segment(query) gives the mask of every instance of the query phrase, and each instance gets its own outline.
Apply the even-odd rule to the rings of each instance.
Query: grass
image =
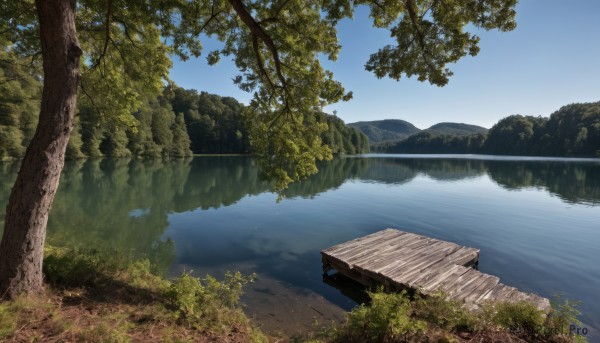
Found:
[[[267,342],[268,338],[251,324],[239,307],[239,299],[244,285],[252,281],[253,276],[245,277],[238,273],[228,273],[223,282],[209,276],[200,280],[187,273],[171,281],[152,273],[152,266],[147,259],[135,260],[126,255],[106,251],[56,248],[47,248],[45,252],[44,271],[48,288],[44,294],[19,298],[8,301],[0,302],[0,340],[17,341],[143,342],[148,341],[179,342]]]

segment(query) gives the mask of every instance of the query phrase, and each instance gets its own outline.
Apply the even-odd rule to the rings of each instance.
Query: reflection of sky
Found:
[[[600,267],[594,262],[600,254],[600,234],[597,223],[600,218],[600,208],[566,203],[538,189],[505,190],[490,180],[487,175],[455,181],[441,181],[422,175],[418,175],[402,185],[373,183],[356,180],[347,181],[338,189],[325,192],[312,199],[289,199],[277,204],[273,193],[264,193],[258,196],[244,198],[234,205],[217,209],[193,211],[169,215],[170,226],[164,235],[175,239],[178,262],[199,270],[252,262],[256,271],[298,286],[313,290],[338,303],[343,299],[321,283],[320,249],[388,227],[395,227],[481,249],[480,270],[497,275],[507,284],[549,297],[560,292],[584,302],[585,320],[599,324],[600,305],[596,303],[598,293],[589,286],[600,284]]]
[[[149,214],[150,213],[150,209],[135,209],[130,211],[129,211],[128,215],[132,218],[137,218],[145,216]]]

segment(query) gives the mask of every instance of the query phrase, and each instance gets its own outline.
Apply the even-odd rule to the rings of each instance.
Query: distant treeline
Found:
[[[411,136],[402,141],[371,146],[374,151],[388,153],[437,153],[519,155],[532,156],[600,156],[600,102],[568,105],[551,114],[549,118],[517,115],[512,115],[501,120],[491,128],[487,134],[477,134],[465,136],[445,135],[436,135],[429,132],[421,132]]]
[[[109,122],[102,112],[102,106],[85,94],[79,94],[77,111],[66,155],[70,159],[85,157],[126,157],[130,156],[149,157],[184,157],[194,154],[244,154],[251,153],[247,131],[244,126],[242,114],[246,107],[235,99],[181,88],[176,86],[167,86],[160,95],[141,93],[131,113],[136,120],[125,119],[126,125],[121,122]],[[20,64],[0,61],[0,159],[22,157],[35,131],[40,106],[41,84],[39,78],[32,75]],[[327,122],[329,130],[322,135],[322,140],[331,147],[334,154],[346,154],[369,152],[368,139],[358,130],[347,127],[343,121],[335,116],[322,113],[321,120]]]

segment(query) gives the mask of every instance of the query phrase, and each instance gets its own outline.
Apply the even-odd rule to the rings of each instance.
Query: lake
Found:
[[[243,300],[244,310],[269,332],[295,333],[304,331],[316,322],[323,324],[343,319],[343,312],[357,303],[345,294],[357,294],[351,283],[338,289],[323,281],[319,250],[389,227],[397,228],[481,249],[479,270],[501,277],[502,283],[551,298],[557,294],[583,302],[581,320],[592,329],[600,326],[600,159],[562,159],[432,155],[366,155],[338,158],[321,165],[319,174],[289,188],[280,203],[268,183],[261,180],[257,166],[250,157],[196,157],[192,159],[165,161],[158,160],[94,159],[67,162],[48,223],[49,244],[91,247],[107,247],[148,257],[173,276],[189,270],[200,276],[209,273],[220,278],[227,269],[257,274],[257,281],[248,288]],[[18,171],[18,163],[0,163],[0,207],[5,208],[10,189]]]

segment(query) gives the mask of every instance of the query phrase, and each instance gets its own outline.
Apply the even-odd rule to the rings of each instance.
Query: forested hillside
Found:
[[[364,121],[348,124],[348,126],[358,129],[368,137],[371,144],[386,143],[401,141],[421,132],[428,132],[434,135],[454,135],[458,136],[475,134],[480,133],[486,133],[488,130],[484,127],[462,123],[444,122],[436,124],[427,129],[423,130],[416,127],[411,123],[400,119],[385,119],[387,120],[368,121]]]
[[[487,133],[488,129],[480,126],[461,123],[443,122],[434,125],[425,130],[434,134],[441,135],[439,134],[457,135],[457,136],[483,133]]]
[[[581,103],[568,105],[551,114],[549,118],[517,115],[513,115],[502,119],[490,129],[487,134],[478,134],[465,136],[449,135],[437,135],[430,132],[422,132],[412,136],[403,141],[375,146],[374,150],[379,152],[394,153],[480,153],[506,155],[571,156],[600,156],[600,102],[594,103]]]
[[[358,129],[367,136],[371,144],[389,141],[396,141],[404,139],[417,132],[422,131],[407,121],[396,119],[385,119],[387,120],[369,121],[365,121],[347,124],[349,126]]]
[[[220,154],[227,153],[244,154],[251,153],[247,131],[243,122],[244,105],[233,98],[185,89],[172,85],[165,88],[161,94],[146,94],[141,91],[132,114],[134,120],[125,119],[121,122],[108,120],[103,112],[103,107],[84,94],[80,94],[73,130],[66,153],[68,159],[84,157],[125,157],[129,156],[148,157],[185,157],[194,154]],[[0,62],[0,159],[22,157],[36,127],[40,104],[41,82],[25,64]],[[368,138],[357,130],[346,126],[342,120],[334,116],[322,113],[321,121],[327,122],[329,130],[322,134],[322,140],[331,147],[334,154],[348,154],[369,152]]]

